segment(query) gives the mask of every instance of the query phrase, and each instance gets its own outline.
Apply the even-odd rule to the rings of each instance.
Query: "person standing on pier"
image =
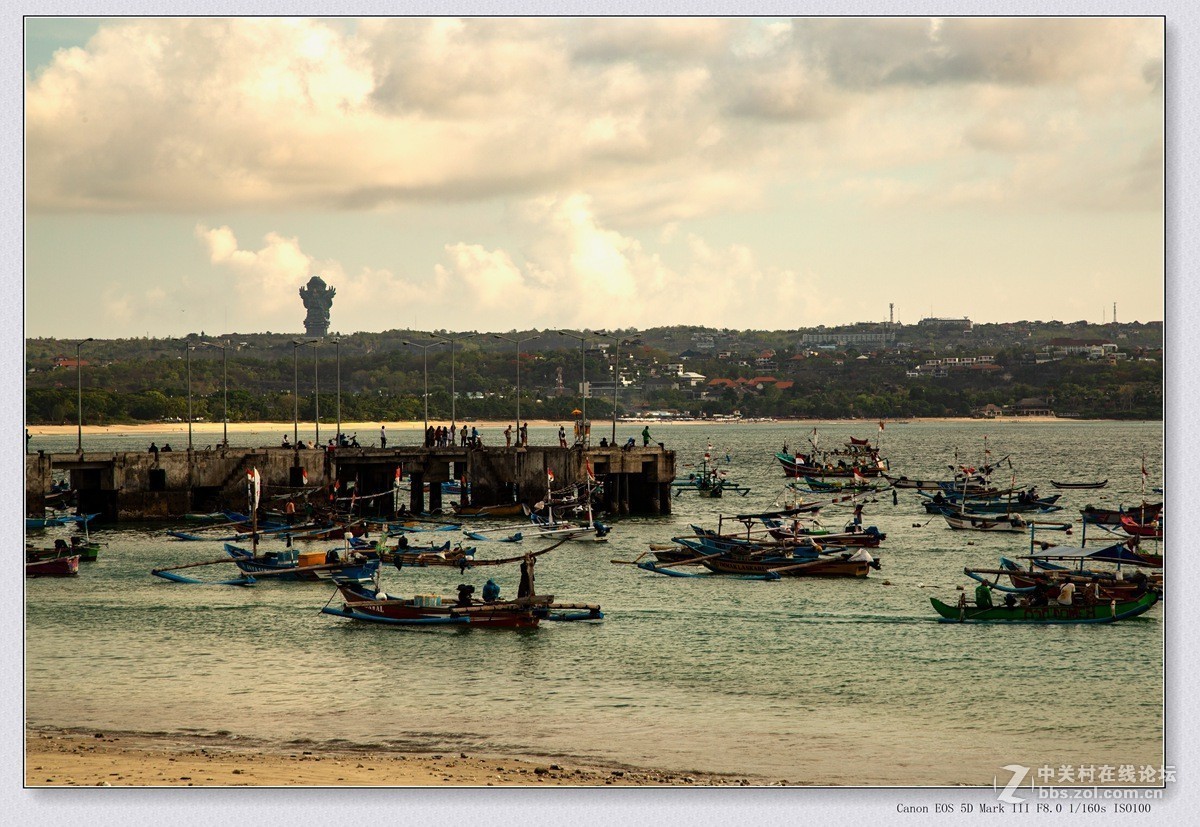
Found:
[[[559,437],[560,447],[567,447],[565,427],[560,424],[559,433]]]
[[[381,425],[380,434],[380,448],[386,448],[387,441],[386,430],[386,426]]]
[[[528,423],[526,422],[521,425],[520,431],[520,442],[523,446],[528,447]]]
[[[512,427],[510,423],[504,430],[504,434],[506,442],[506,448],[511,447],[512,433]]]
[[[643,430],[641,434],[643,439],[643,446],[645,447],[649,445],[651,438],[649,430],[648,425],[646,425]]]

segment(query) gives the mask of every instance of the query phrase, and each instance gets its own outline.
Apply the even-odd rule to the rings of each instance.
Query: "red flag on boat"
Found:
[[[301,473],[302,485],[308,485],[308,476],[306,470],[302,468]]]
[[[883,421],[879,421],[878,425],[880,433],[881,431],[882,433],[885,429],[885,424]]]
[[[585,466],[588,479],[591,482],[595,482],[596,478],[594,474],[593,468],[590,462],[585,460]]]
[[[547,469],[546,473],[548,480],[548,482],[553,483],[555,479],[555,475],[551,469]]]
[[[403,478],[402,465],[397,465],[395,472],[395,480],[398,482]]]

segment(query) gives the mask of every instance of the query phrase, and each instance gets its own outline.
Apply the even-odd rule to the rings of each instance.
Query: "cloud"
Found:
[[[660,251],[598,222],[588,195],[574,193],[532,200],[524,205],[521,216],[528,241],[520,251],[489,249],[473,244],[447,245],[447,261],[436,268],[440,292],[469,297],[470,302],[459,310],[472,325],[489,329],[497,328],[495,312],[518,307],[526,324],[545,327],[646,327],[662,324],[708,324],[720,326],[744,312],[785,328],[801,324],[815,308],[813,277],[761,264],[752,250],[742,245],[714,246],[694,234],[687,236],[683,260],[669,263]]]
[[[773,182],[872,175],[906,177],[906,150],[931,163],[947,163],[938,176],[988,169],[961,161],[975,151],[1017,157],[1037,141],[1035,125],[1054,111],[1074,115],[1084,143],[1119,119],[1133,148],[1161,135],[1162,21],[1132,18],[809,18],[791,21],[732,19],[377,18],[333,21],[291,18],[162,18],[107,21],[83,47],[62,50],[25,78],[28,206],[35,212],[189,212],[199,210],[354,211],[391,209],[394,205],[536,199],[566,190],[589,192],[595,212],[624,226],[683,220],[756,205]],[[1076,178],[1098,180],[1131,160],[1067,146],[1058,163],[1076,167]],[[995,191],[995,180],[957,182]],[[1006,111],[988,110],[998,97],[1006,100]],[[1082,169],[1083,156],[1102,167]]]

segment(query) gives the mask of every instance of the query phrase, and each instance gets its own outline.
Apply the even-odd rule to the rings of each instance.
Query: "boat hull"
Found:
[[[961,607],[944,603],[936,598],[930,597],[931,604],[939,616],[939,621],[949,623],[988,622],[1062,624],[1110,623],[1138,616],[1149,610],[1158,602],[1159,595],[1151,590],[1137,600],[1121,602],[1098,602],[1092,605],[1079,604],[1067,606],[1053,604],[1046,606],[1018,606],[1011,608],[1000,606],[981,608],[970,606]]]
[[[78,575],[80,558],[76,555],[60,557],[26,563],[25,570],[26,577],[66,577]]]
[[[412,600],[389,596],[380,597],[369,589],[356,588],[349,584],[338,584],[345,602],[341,608],[324,607],[324,613],[362,621],[395,626],[428,626],[455,625],[476,628],[506,628],[510,629],[537,628],[540,619],[539,609],[543,615],[554,599],[550,596],[514,601],[498,601],[491,603],[474,602],[469,606],[457,605],[452,598],[442,598],[439,605],[420,605],[416,597]]]

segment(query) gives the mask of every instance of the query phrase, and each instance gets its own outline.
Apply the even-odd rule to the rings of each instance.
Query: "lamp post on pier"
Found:
[[[340,381],[340,345],[341,337],[335,337],[331,340],[335,343],[336,406],[337,430],[335,438],[335,444],[339,449],[342,445],[341,422]]]
[[[525,338],[517,339],[497,334],[493,334],[493,338],[513,343],[516,347],[516,419],[515,426],[517,430],[519,443],[520,423],[520,403],[521,371],[520,356],[521,358],[521,344],[523,343],[541,338],[540,334]]]
[[[193,448],[193,435],[192,437],[193,423],[192,395],[190,361],[190,354],[196,347],[189,343],[185,343],[185,355],[187,391],[188,444],[188,451],[191,452]]]
[[[587,386],[586,375],[586,335],[559,329],[558,333],[565,336],[579,340],[581,344],[581,384],[580,388],[581,400],[582,431],[581,436],[584,442],[585,446],[590,445],[590,431],[586,411]]]
[[[90,337],[77,343],[76,348],[77,388],[77,453],[82,453],[82,394],[80,354],[82,345],[94,341],[94,337]]]
[[[293,445],[299,445],[298,434],[298,348],[312,344],[314,345],[320,341],[316,339],[301,340],[292,340],[294,364],[294,389],[293,393],[294,407],[294,424]],[[315,380],[315,367],[314,369],[314,382]]]
[[[480,334],[472,332],[471,333],[461,334],[457,336],[445,336],[435,333],[428,334],[432,337],[449,343],[451,347],[451,387],[452,419],[451,428],[453,432],[456,427],[456,401],[455,378],[455,344]]]
[[[221,350],[222,356],[223,398],[223,436],[222,445],[228,448],[228,435],[227,431],[228,423],[228,386],[227,363],[227,350],[230,343],[226,339],[218,343],[203,341],[199,344],[203,346]],[[248,343],[239,343],[238,347],[244,346]]]
[[[613,398],[612,421],[612,433],[611,440],[614,445],[616,442],[616,430],[618,395],[618,389],[620,381],[619,368],[619,362],[620,346],[622,343],[621,337],[602,331],[596,331],[595,335],[608,339],[614,342],[615,346],[615,354],[613,370]]]
[[[427,355],[428,349],[444,344],[444,341],[437,341],[427,344],[421,344],[405,340],[402,343],[407,346],[417,347],[421,349],[423,353],[424,397],[424,418],[425,430],[427,433],[429,425],[428,396],[428,376]]]

